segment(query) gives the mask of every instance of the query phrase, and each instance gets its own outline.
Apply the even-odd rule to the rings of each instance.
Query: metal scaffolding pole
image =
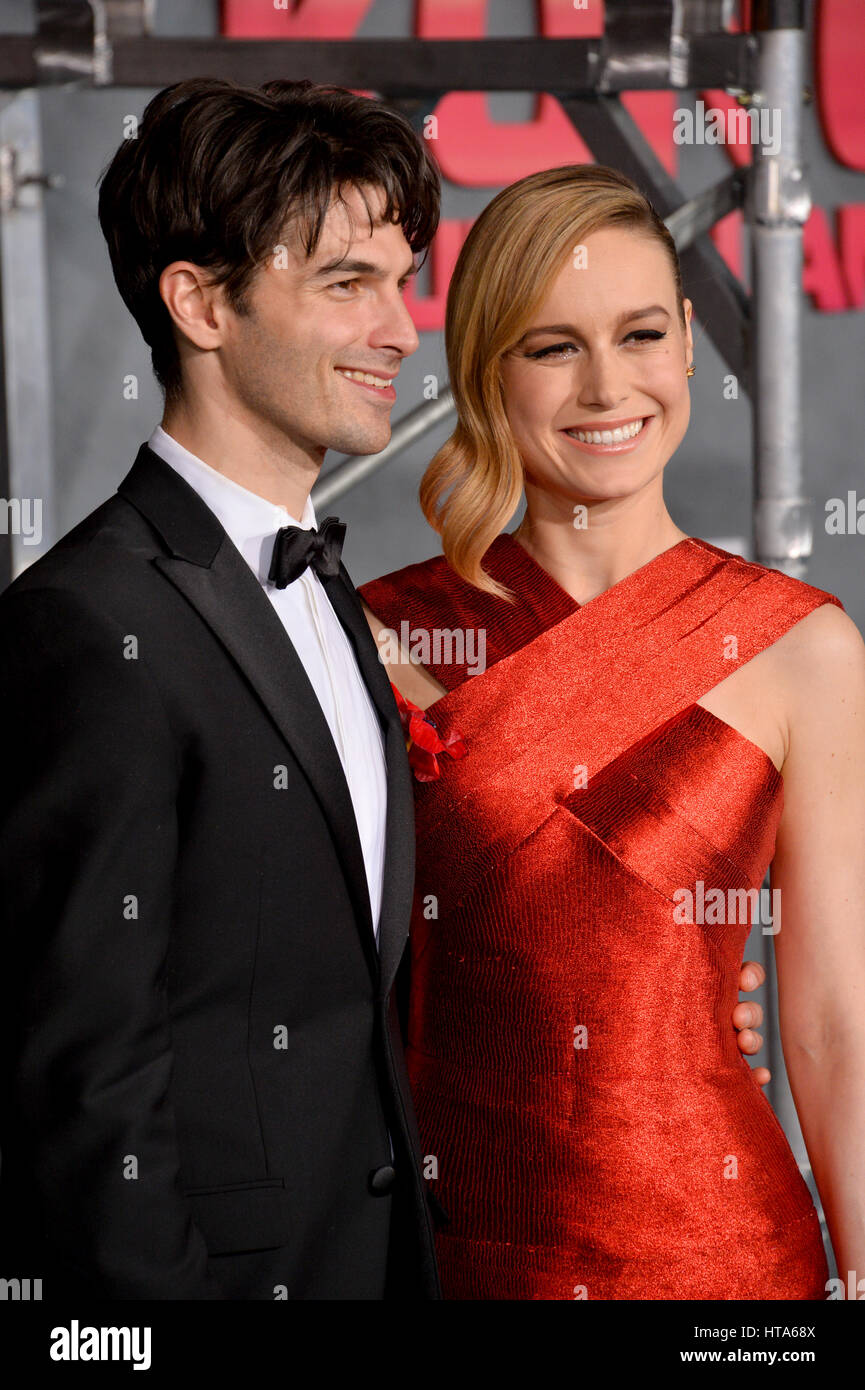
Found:
[[[23,91],[0,96],[0,368],[3,372],[0,387],[0,479],[3,501],[8,504],[9,533],[2,536],[2,584],[6,584],[57,540],[53,462],[52,398],[48,302],[48,264],[45,244],[44,189],[57,186],[57,179],[42,172],[38,92]]]
[[[802,0],[774,0],[759,7],[757,89],[753,100],[761,115],[780,122],[779,152],[769,153],[763,143],[757,143],[746,194],[746,212],[750,230],[753,317],[752,356],[754,376],[754,540],[757,560],[802,578],[812,541],[810,502],[802,496],[803,474],[801,415],[802,368],[801,364],[803,228],[812,208],[802,160],[802,97],[806,54]]]
[[[811,206],[802,159],[802,96],[806,55],[803,0],[760,0],[753,21],[758,40],[757,87],[753,100],[761,118],[781,123],[778,153],[769,153],[762,141],[757,144],[746,191],[746,214],[750,232],[752,284],[753,444],[753,526],[755,558],[761,563],[803,579],[812,548],[811,503],[803,494],[801,364],[803,231]],[[777,980],[773,951],[765,950],[763,961],[767,974],[765,1002],[767,1063],[773,1074],[772,1102],[805,1176],[810,1178],[810,1167],[786,1073],[779,1027]]]

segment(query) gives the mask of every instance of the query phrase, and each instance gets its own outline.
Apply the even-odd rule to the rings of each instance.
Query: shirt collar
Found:
[[[301,520],[296,519],[284,508],[251,491],[213,468],[189,451],[163,429],[161,425],[157,425],[147,442],[149,448],[170,465],[195,489],[223,526],[232,541],[263,584],[267,582],[276,531],[287,525],[295,525],[308,530],[317,526],[315,511],[309,494],[306,499]]]

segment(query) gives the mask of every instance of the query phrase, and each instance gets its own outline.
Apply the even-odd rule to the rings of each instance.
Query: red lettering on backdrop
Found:
[[[419,294],[414,279],[408,282],[404,298],[407,307],[418,332],[441,330],[444,324],[447,292],[453,270],[462,245],[474,220],[442,219],[430,249],[424,269],[428,267],[429,287],[424,295]]]
[[[552,95],[539,93],[529,122],[497,122],[490,119],[487,97],[481,92],[449,93],[437,104],[438,139],[431,144],[446,179],[470,187],[501,186],[542,168],[594,158]],[[834,157],[848,168],[865,171],[865,110],[858,77],[865,61],[865,4],[860,0],[818,0],[815,23],[817,107],[825,140]],[[837,209],[837,247],[826,211],[814,207],[804,230],[803,288],[822,313],[862,307],[865,302],[865,204],[850,204]],[[228,37],[349,38],[356,34],[375,0],[301,0],[296,9],[293,0],[222,0],[222,32]],[[421,299],[411,287],[407,297],[420,332],[442,328],[448,282],[456,257],[472,221],[443,220],[429,256],[430,291]],[[486,34],[487,0],[415,0],[415,34],[427,38],[478,38]],[[672,140],[672,114],[679,95],[671,92],[630,92],[621,99],[668,172],[675,176],[677,147]],[[591,37],[603,33],[603,0],[589,0],[586,10],[574,9],[573,0],[537,0],[538,32],[545,37]],[[720,220],[711,231],[713,241],[733,273],[741,278],[744,252],[744,219],[739,210]],[[734,97],[715,89],[698,93],[707,108],[738,109]],[[750,163],[751,146],[744,141],[723,146],[736,167]]]
[[[489,0],[415,0],[415,35],[424,38],[480,38],[486,35]],[[603,0],[589,0],[585,8],[578,9],[573,0],[536,0],[538,33],[546,37],[600,37],[604,29],[604,11]]]
[[[478,92],[453,92],[442,97],[435,109],[439,135],[432,145],[443,175],[452,182],[467,187],[501,187],[538,170],[573,163],[593,162],[594,157],[556,99],[547,93],[538,95],[531,120],[524,122],[502,122],[491,119],[486,94]],[[673,93],[635,92],[624,94],[622,100],[668,172],[675,175],[677,147],[672,142]]]
[[[860,0],[819,0],[816,18],[816,41],[815,68],[818,108],[825,140],[836,159],[850,169],[865,171],[865,103],[862,92],[862,74],[865,63],[865,8]]]
[[[745,225],[742,210],[735,210],[718,221],[710,230],[710,238],[732,273],[741,280],[743,276],[745,248]],[[735,138],[724,144],[724,150],[731,163],[738,168],[751,164],[752,150],[750,142],[743,137],[748,133],[744,121],[738,121],[731,127]],[[736,100],[722,89],[707,89],[697,92],[698,99],[703,101],[706,109],[719,109],[726,113],[730,111],[745,112],[746,108],[740,107]]]
[[[815,22],[816,40],[815,70],[817,106],[826,143],[836,159],[851,169],[865,170],[865,111],[859,74],[865,61],[865,7],[860,0],[818,0]],[[837,209],[837,246],[826,210],[815,205],[803,229],[803,289],[819,312],[835,312],[862,307],[865,302],[865,205],[851,204]],[[719,221],[710,235],[732,271],[742,277],[744,216],[739,210]],[[751,162],[751,148],[743,143],[725,144],[727,155],[738,167]],[[731,110],[736,100],[719,90],[698,93],[707,105]]]
[[[839,207],[837,214],[838,233],[842,270],[847,291],[847,308],[861,308],[865,303],[865,204],[850,204]]]
[[[435,151],[445,177],[464,186],[501,186],[540,169],[575,162],[591,162],[594,157],[553,96],[540,94],[529,122],[497,122],[490,120],[485,93],[460,92],[446,95],[434,110],[440,126]],[[429,39],[483,38],[487,32],[488,0],[417,0],[415,11],[416,36]],[[673,94],[669,92],[625,92],[623,102],[668,172],[675,175],[677,150],[671,135]],[[604,28],[604,0],[589,0],[585,9],[576,9],[573,0],[535,0],[539,35],[552,38],[601,36]]]
[[[803,291],[810,296],[815,310],[826,313],[861,308],[865,302],[865,204],[850,204],[839,208],[837,214],[837,247],[826,210],[814,205],[803,230]],[[744,220],[742,212],[737,210],[722,218],[711,230],[711,238],[730,269],[741,278],[744,255]]]
[[[835,312],[848,308],[848,299],[841,266],[826,213],[822,207],[814,207],[804,229],[803,238],[803,289],[812,296],[815,308],[823,312]]]
[[[729,213],[714,224],[709,233],[712,242],[732,273],[741,281],[744,273],[744,214],[738,209]]]
[[[221,0],[221,33],[227,37],[244,38],[275,38],[296,39],[353,38],[372,5],[374,0],[302,0],[296,9],[294,0]]]
[[[536,98],[532,118],[526,122],[500,122],[491,120],[487,96],[482,92],[456,92],[445,95],[435,108],[439,135],[433,147],[443,174],[451,182],[470,187],[500,187],[536,171],[570,163],[593,162],[593,155],[554,97],[543,93]],[[427,39],[483,38],[486,33],[487,0],[416,0],[415,29],[417,36]],[[672,140],[673,93],[666,92],[626,93],[622,99],[653,149],[671,174],[676,172],[676,148]],[[587,9],[575,9],[572,0],[537,0],[538,29],[541,37],[597,37],[603,33],[604,17],[602,0],[588,0]]]

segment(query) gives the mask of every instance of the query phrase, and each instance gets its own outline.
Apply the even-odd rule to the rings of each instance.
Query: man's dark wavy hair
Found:
[[[369,185],[384,192],[384,219],[398,221],[413,252],[426,253],[439,223],[440,176],[424,142],[402,116],[377,102],[338,87],[277,80],[252,88],[224,79],[193,79],[172,85],[156,95],[145,108],[136,137],[124,140],[100,177],[98,212],[118,289],[150,348],[154,374],[169,399],[181,394],[180,364],[171,318],[158,290],[159,275],[172,260],[187,259],[207,270],[238,314],[249,309],[245,293],[259,267],[273,252],[290,224],[295,226],[308,257],[315,252],[330,201],[347,187]],[[373,213],[364,197],[372,229]]]

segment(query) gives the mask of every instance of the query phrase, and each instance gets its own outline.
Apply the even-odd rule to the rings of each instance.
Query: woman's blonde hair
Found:
[[[452,568],[473,586],[512,601],[512,592],[494,580],[480,565],[484,552],[517,510],[523,489],[523,466],[506,417],[499,373],[500,360],[524,332],[566,260],[593,232],[612,226],[626,227],[658,239],[669,255],[679,314],[684,327],[681,274],[674,239],[638,187],[617,170],[599,165],[579,164],[539,171],[507,187],[492,200],[472,226],[458,258],[448,291],[445,336],[447,361],[458,417],[455,431],[427,466],[418,492],[426,520],[441,535],[444,553]]]

